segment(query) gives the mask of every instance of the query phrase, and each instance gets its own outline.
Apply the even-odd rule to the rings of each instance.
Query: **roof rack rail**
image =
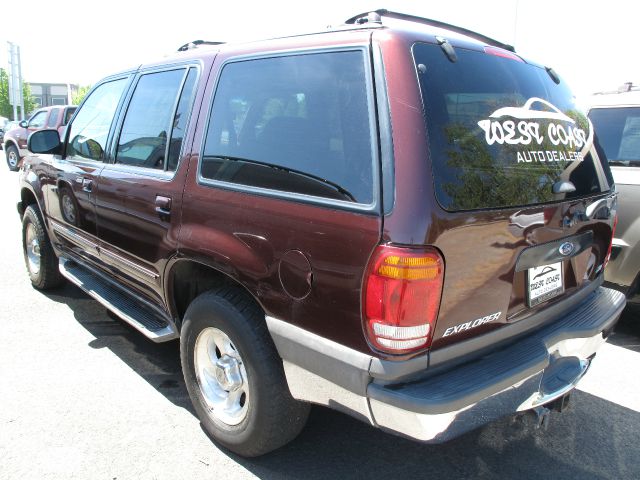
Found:
[[[593,93],[593,95],[605,95],[621,93],[626,93],[640,91],[640,86],[632,82],[626,82],[621,85],[615,90],[601,91]]]
[[[226,42],[210,41],[199,40],[195,40],[193,41],[185,44],[179,47],[177,51],[181,52],[189,50],[197,47],[201,45],[220,45],[225,43]]]
[[[485,43],[489,45],[495,46],[515,53],[515,48],[511,45],[499,41],[492,38],[462,27],[460,27],[436,20],[383,9],[379,9],[371,12],[366,12],[353,16],[344,23],[348,24],[381,23],[382,17],[385,17],[413,22],[419,23],[439,28],[447,29]]]

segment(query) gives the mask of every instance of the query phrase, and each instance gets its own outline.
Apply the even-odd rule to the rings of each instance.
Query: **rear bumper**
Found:
[[[402,362],[394,367],[400,379],[395,381],[388,376],[389,368],[381,368],[379,360],[323,339],[310,337],[310,333],[271,318],[267,318],[270,331],[284,362],[287,379],[294,398],[322,404],[347,412],[385,430],[428,443],[441,443],[504,416],[549,403],[572,390],[586,372],[597,350],[613,327],[625,305],[624,294],[600,286],[573,310],[543,327],[494,352],[447,369],[445,364],[437,368],[438,372],[426,377],[431,371],[425,362],[422,378],[408,377]],[[417,367],[417,360],[411,361],[411,371]],[[384,379],[378,374],[382,369],[386,372]]]

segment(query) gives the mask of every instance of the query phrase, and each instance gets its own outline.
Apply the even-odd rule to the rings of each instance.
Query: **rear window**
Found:
[[[590,111],[589,116],[594,126],[600,145],[604,151],[608,160],[611,165],[640,167],[640,107],[626,107],[624,108],[597,108]]]
[[[436,193],[439,202],[446,210],[467,210],[531,205],[598,194],[609,189],[608,175],[597,175],[603,161],[593,148],[593,133],[585,116],[576,108],[573,97],[563,82],[556,84],[545,70],[518,60],[471,50],[456,49],[457,61],[451,62],[439,46],[430,44],[415,44],[413,49],[424,105]],[[561,181],[571,181],[576,190],[569,193],[553,193],[553,185]]]

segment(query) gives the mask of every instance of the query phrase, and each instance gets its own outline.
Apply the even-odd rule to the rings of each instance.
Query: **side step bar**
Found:
[[[163,342],[178,338],[178,334],[172,324],[158,312],[156,313],[152,307],[142,300],[138,300],[125,292],[89,268],[85,267],[74,261],[61,257],[59,261],[59,269],[62,275],[148,338],[155,342]]]

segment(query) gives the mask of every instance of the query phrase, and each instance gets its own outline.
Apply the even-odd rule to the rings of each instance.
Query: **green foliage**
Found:
[[[72,104],[75,105],[80,105],[80,104],[86,96],[92,87],[91,85],[87,85],[85,86],[80,86],[77,91],[72,94]]]
[[[13,111],[12,107],[9,102],[8,74],[4,69],[0,68],[0,116],[13,119]]]
[[[2,116],[13,119],[13,108],[9,101],[9,81],[8,74],[5,69],[0,68],[0,116]],[[23,92],[25,111],[25,117],[35,109],[36,105],[32,95],[29,83],[23,82]]]
[[[25,112],[25,117],[33,112],[36,108],[36,104],[31,92],[30,84],[23,82],[23,95]]]
[[[456,172],[456,181],[443,183],[443,189],[451,198],[451,208],[458,210],[472,209],[480,207],[514,205],[525,205],[531,203],[531,198],[535,198],[537,202],[547,202],[554,199],[550,186],[567,166],[567,162],[523,163],[515,163],[518,146],[502,145],[492,153],[483,138],[479,137],[472,131],[460,124],[453,124],[444,128],[448,146],[455,147],[447,150],[447,165]],[[547,141],[538,148],[543,150],[554,149]]]

